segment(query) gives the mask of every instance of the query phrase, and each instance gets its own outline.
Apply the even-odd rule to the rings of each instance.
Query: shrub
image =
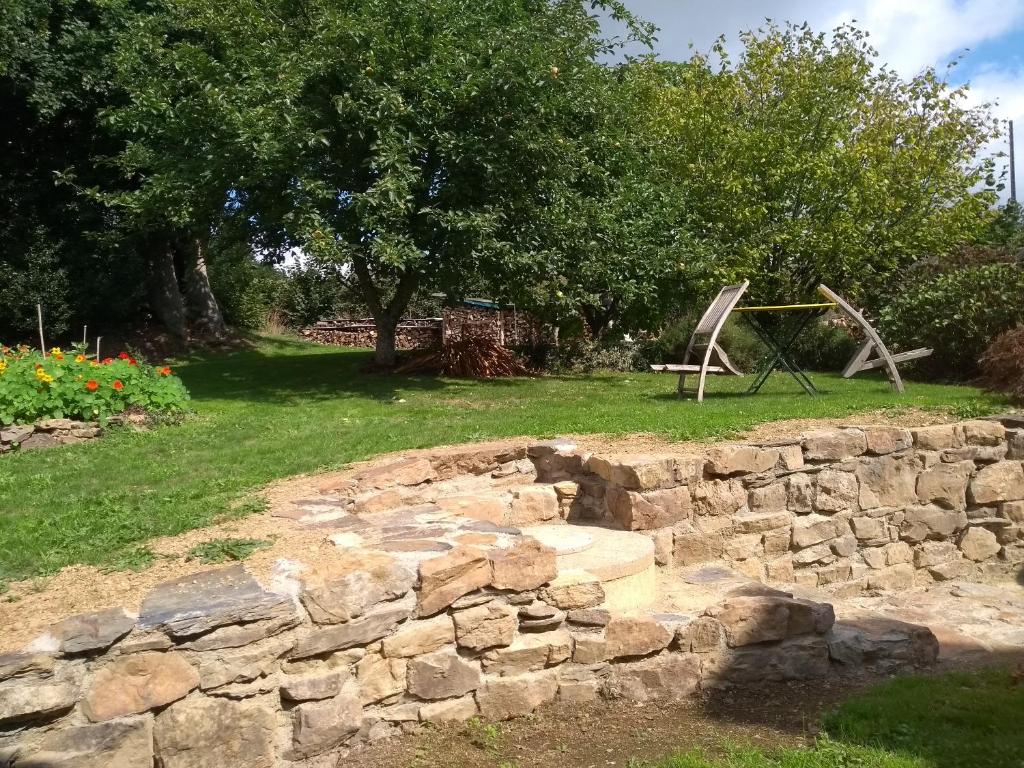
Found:
[[[558,348],[549,348],[543,366],[547,371],[557,374],[570,374],[591,373],[599,370],[625,372],[632,371],[645,366],[636,345],[620,341],[610,344],[604,344],[582,337],[578,337],[563,342]]]
[[[1024,400],[1024,326],[1019,326],[997,336],[988,347],[979,361],[982,373],[981,380],[988,389],[1005,393],[1018,400]]]
[[[0,347],[0,424],[28,423],[47,418],[67,418],[85,420],[103,420],[130,407],[161,415],[178,412],[184,409],[188,394],[182,383],[167,366],[153,366],[137,361],[126,353],[99,361],[89,360],[80,348],[66,353],[56,347],[45,357],[38,351],[22,346],[15,349]]]
[[[970,267],[929,277],[902,290],[880,313],[880,328],[883,339],[896,350],[925,346],[933,348],[935,354],[920,361],[920,368],[928,373],[949,378],[968,378],[978,373],[977,360],[991,340],[1004,331],[1024,322],[1024,267],[1011,263],[998,263]]]
[[[211,284],[227,322],[234,327],[252,330],[261,330],[267,323],[270,317],[280,308],[287,290],[287,278],[271,265],[255,261],[247,248],[228,248],[211,263],[210,276]]]

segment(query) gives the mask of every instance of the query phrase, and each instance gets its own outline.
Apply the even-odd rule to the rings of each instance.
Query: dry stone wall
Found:
[[[987,569],[1013,568],[1024,561],[1024,421],[1017,416],[911,429],[889,426],[854,427],[808,434],[797,440],[770,444],[717,446],[700,455],[609,456],[581,454],[566,445],[534,446],[539,480],[553,483],[563,501],[567,520],[601,520],[652,536],[660,565],[687,565],[724,560],[757,581],[833,588],[844,594],[906,588],[915,583],[979,576]]]
[[[0,426],[0,455],[18,450],[32,450],[49,447],[81,443],[102,436],[103,430],[99,422],[86,422],[60,418],[42,420],[33,424]]]

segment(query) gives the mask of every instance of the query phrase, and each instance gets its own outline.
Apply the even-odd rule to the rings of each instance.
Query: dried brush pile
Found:
[[[436,373],[457,378],[484,378],[528,376],[530,371],[517,355],[490,338],[475,336],[451,338],[446,340],[441,350],[416,355],[394,369],[398,373]]]
[[[1024,326],[1018,326],[999,335],[991,342],[979,361],[982,372],[981,381],[988,389],[1005,393],[1016,399],[1024,401]]]

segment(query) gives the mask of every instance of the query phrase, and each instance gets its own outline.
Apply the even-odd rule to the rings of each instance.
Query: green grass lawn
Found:
[[[1014,683],[1007,671],[995,669],[972,673],[962,673],[931,677],[904,677],[888,682],[850,700],[824,719],[822,736],[814,747],[765,750],[754,748],[731,748],[723,758],[708,758],[699,753],[682,754],[656,763],[633,763],[630,768],[1021,768],[1024,764],[1024,686]]]
[[[675,440],[718,437],[771,420],[843,416],[859,411],[906,405],[950,409],[964,416],[997,410],[1006,403],[972,388],[910,383],[906,397],[892,394],[883,378],[844,380],[834,374],[813,376],[823,395],[810,399],[787,376],[774,376],[757,397],[740,396],[750,379],[714,378],[704,405],[676,399],[674,376],[636,373],[476,382],[417,377],[361,375],[360,370],[369,360],[369,352],[320,347],[282,339],[263,340],[251,350],[187,361],[175,366],[192,393],[195,415],[180,425],[159,427],[145,433],[117,432],[89,444],[0,458],[0,582],[47,574],[73,562],[124,567],[146,563],[145,541],[201,526],[232,510],[254,508],[246,501],[253,490],[277,478],[341,465],[389,451],[505,436],[653,432]]]

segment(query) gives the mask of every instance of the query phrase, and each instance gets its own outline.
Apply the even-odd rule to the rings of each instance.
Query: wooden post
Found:
[[[41,306],[41,304],[37,303],[37,312],[41,354],[45,360],[47,354],[44,336],[43,323],[43,316]]]
[[[83,325],[83,334],[82,343],[83,347],[85,347],[87,343],[87,325]]]
[[[100,343],[102,337],[98,336],[96,340],[96,363],[100,362]]]

